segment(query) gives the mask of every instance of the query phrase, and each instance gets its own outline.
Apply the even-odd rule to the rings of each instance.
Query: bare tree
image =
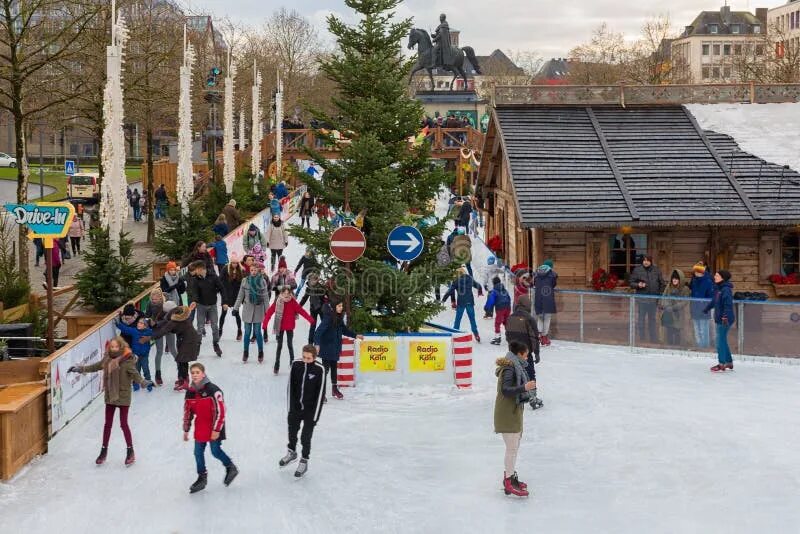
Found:
[[[589,41],[573,48],[569,56],[575,60],[571,65],[568,77],[570,83],[582,85],[599,84],[614,84],[626,79],[626,65],[629,59],[629,47],[625,44],[624,34],[611,31],[604,21],[593,33]]]
[[[677,65],[671,60],[670,47],[671,41],[677,36],[672,26],[669,15],[662,14],[649,19],[642,25],[640,38],[630,46],[627,54],[628,64],[625,70],[627,74],[627,80],[634,83],[656,85],[672,82],[673,72],[679,70]]]
[[[734,54],[733,65],[741,81],[754,81],[760,83],[800,83],[800,47],[793,43],[793,38],[786,29],[777,24],[773,24],[769,27],[768,31],[752,41],[742,46],[741,54]]]
[[[30,119],[71,98],[57,65],[76,61],[85,46],[82,35],[99,9],[99,4],[90,0],[0,0],[0,108],[9,111],[14,121],[17,168],[17,203],[28,202],[28,186],[29,172],[25,139],[26,125]],[[26,228],[21,226],[18,233],[20,271],[24,277],[29,278],[28,260],[29,250]]]

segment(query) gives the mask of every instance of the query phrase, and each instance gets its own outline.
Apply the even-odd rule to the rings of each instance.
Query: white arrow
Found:
[[[361,248],[365,245],[363,241],[343,241],[335,240],[330,242],[331,247],[357,248]]]
[[[419,240],[418,240],[414,234],[410,232],[406,232],[406,236],[410,239],[406,240],[390,240],[390,246],[405,246],[407,247],[405,251],[406,253],[410,253],[423,243]]]

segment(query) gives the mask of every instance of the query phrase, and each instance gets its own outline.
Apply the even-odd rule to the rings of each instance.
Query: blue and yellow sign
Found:
[[[34,204],[6,204],[4,208],[13,216],[16,223],[22,225],[27,225],[29,229],[28,238],[43,238],[46,248],[50,248],[53,239],[64,237],[67,233],[75,213],[74,206],[68,202],[41,202]]]

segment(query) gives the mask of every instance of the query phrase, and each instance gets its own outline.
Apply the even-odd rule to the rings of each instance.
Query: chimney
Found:
[[[686,25],[684,34],[685,36],[689,36],[692,34],[694,27],[691,25]]]
[[[756,8],[755,13],[756,18],[760,20],[762,24],[762,32],[766,32],[767,22],[768,8]]]
[[[726,25],[730,24],[730,6],[726,5],[722,6],[720,10],[720,15],[722,24]]]

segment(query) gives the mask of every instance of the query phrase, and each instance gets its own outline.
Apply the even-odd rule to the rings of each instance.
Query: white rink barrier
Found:
[[[472,384],[472,334],[460,332],[437,325],[428,324],[432,332],[400,333],[393,336],[365,334],[365,340],[359,341],[344,337],[341,356],[337,366],[339,386],[354,387],[358,384],[376,384],[387,385],[404,383],[424,385],[439,384],[453,384],[460,388],[470,388]]]

